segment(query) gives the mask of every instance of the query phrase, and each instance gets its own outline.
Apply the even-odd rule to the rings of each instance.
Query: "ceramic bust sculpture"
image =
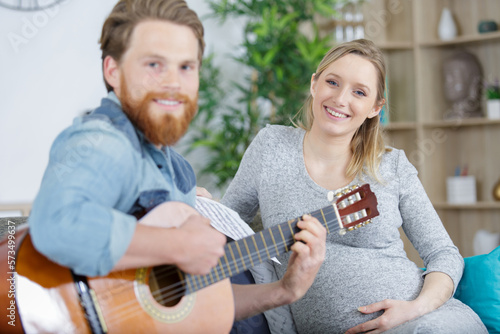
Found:
[[[478,60],[475,55],[464,51],[460,51],[445,59],[443,64],[444,86],[444,94],[451,107],[445,114],[445,118],[457,118],[482,117],[481,107],[482,77],[482,71]]]

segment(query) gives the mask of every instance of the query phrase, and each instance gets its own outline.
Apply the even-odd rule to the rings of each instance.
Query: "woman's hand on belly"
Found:
[[[369,314],[380,311],[384,311],[384,313],[379,317],[356,326],[349,329],[345,334],[350,334],[368,332],[371,334],[381,333],[387,330],[417,317],[425,313],[420,308],[416,301],[406,301],[386,299],[386,300],[357,308],[362,314]]]

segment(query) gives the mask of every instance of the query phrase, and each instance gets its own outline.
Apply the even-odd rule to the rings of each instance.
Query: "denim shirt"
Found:
[[[73,269],[74,273],[90,276],[106,275],[124,254],[130,243],[139,217],[164,201],[181,201],[194,207],[196,182],[193,170],[187,161],[170,147],[157,148],[145,139],[144,135],[134,127],[122,110],[120,102],[112,91],[107,98],[102,99],[101,106],[88,115],[75,118],[74,123],[57,137],[50,151],[49,162],[29,218],[30,233],[36,249],[55,262]]]

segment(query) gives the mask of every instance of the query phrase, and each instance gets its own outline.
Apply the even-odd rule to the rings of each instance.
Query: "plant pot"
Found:
[[[500,119],[500,99],[494,99],[490,100],[487,100],[487,118],[490,119]]]

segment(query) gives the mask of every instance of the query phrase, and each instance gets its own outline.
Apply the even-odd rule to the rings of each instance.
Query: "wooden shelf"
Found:
[[[392,50],[413,50],[414,46],[412,42],[404,41],[387,41],[385,42],[378,42],[376,43],[377,45],[380,49],[389,51]]]
[[[435,209],[446,210],[500,210],[500,202],[478,202],[474,204],[451,204],[444,202],[437,202],[433,204],[435,208]]]
[[[429,47],[450,46],[459,45],[463,44],[476,43],[488,41],[495,41],[500,40],[500,31],[495,31],[497,32],[492,32],[480,34],[459,36],[453,40],[445,41],[436,40],[430,41],[419,42],[418,45],[422,47]]]
[[[11,204],[0,204],[0,215],[1,217],[14,216],[28,216],[31,210],[31,204],[29,203],[13,203]]]
[[[417,126],[418,125],[414,122],[390,122],[382,127],[388,131],[411,130],[416,130]]]
[[[484,118],[472,118],[468,119],[464,119],[446,120],[438,121],[424,122],[423,125],[426,128],[454,128],[471,126],[494,125],[500,125],[500,120],[495,120]]]

